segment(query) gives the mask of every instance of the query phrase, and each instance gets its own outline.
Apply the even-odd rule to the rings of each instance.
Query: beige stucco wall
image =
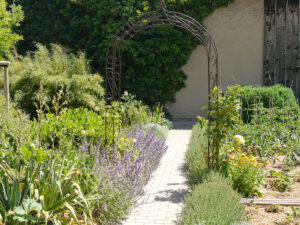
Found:
[[[241,84],[262,85],[263,63],[263,43],[264,5],[263,0],[236,0],[227,7],[216,10],[212,15],[207,18],[204,22],[208,30],[212,35],[217,45],[219,56],[219,67],[220,85],[223,89],[230,85]],[[205,115],[205,112],[200,109],[207,104],[207,62],[205,50],[202,46],[198,46],[193,52],[187,64],[183,67],[183,71],[188,75],[186,82],[186,87],[176,94],[176,103],[168,105],[168,109],[174,119],[179,118],[195,118],[196,115]]]

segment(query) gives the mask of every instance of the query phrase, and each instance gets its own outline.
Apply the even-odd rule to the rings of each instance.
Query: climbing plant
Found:
[[[105,70],[105,58],[106,48],[111,37],[118,29],[123,24],[129,19],[141,13],[154,10],[159,7],[159,1],[145,0],[143,1],[133,0],[54,0],[50,1],[46,0],[35,1],[21,0],[13,0],[22,5],[25,13],[25,19],[19,32],[24,35],[24,41],[20,42],[19,51],[24,52],[35,47],[32,43],[37,42],[47,44],[54,42],[67,46],[73,51],[84,50],[91,61],[92,68],[103,74]],[[175,93],[183,87],[186,76],[180,69],[184,64],[186,64],[191,53],[198,43],[191,35],[182,30],[171,27],[161,27],[149,29],[138,35],[128,43],[123,59],[123,88],[134,94],[140,99],[151,105],[159,102],[163,104],[167,101],[175,101]],[[234,0],[167,0],[168,9],[182,12],[193,17],[201,22],[216,9],[227,5]]]

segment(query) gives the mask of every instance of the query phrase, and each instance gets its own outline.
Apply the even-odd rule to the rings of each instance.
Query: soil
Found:
[[[246,206],[246,209],[249,213],[251,225],[300,225],[300,220],[298,219],[299,220],[288,221],[285,213],[287,213],[291,214],[291,208],[289,207],[279,207],[279,211],[275,212],[267,212],[268,207],[264,206]]]
[[[260,189],[263,194],[262,198],[269,199],[298,199],[300,202],[300,165],[293,167],[290,171],[286,172],[290,175],[290,179],[294,181],[289,190],[282,192],[278,191],[270,185],[270,181],[275,178],[269,175],[271,170],[278,172],[283,171],[285,167],[283,161],[284,157],[279,157],[275,164],[266,165],[263,169],[267,179],[264,186]],[[292,214],[291,207],[274,206],[260,206],[250,205],[245,208],[249,212],[250,220],[252,225],[300,225],[300,219],[294,220],[288,220],[287,214]]]

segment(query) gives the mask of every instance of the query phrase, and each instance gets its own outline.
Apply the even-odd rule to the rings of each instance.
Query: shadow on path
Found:
[[[162,197],[159,196],[155,197],[155,201],[157,201],[166,202],[166,201],[174,203],[180,203],[184,201],[184,195],[188,193],[189,192],[185,189],[180,189],[176,190],[167,190],[159,192],[162,196]],[[165,195],[166,197],[163,196]]]

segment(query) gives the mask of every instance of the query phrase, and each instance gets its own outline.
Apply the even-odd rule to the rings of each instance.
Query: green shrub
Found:
[[[231,183],[231,181],[227,178],[220,172],[213,170],[208,170],[204,173],[203,174],[202,179],[202,183],[207,183],[216,182],[230,185]]]
[[[145,125],[145,131],[147,131],[151,129],[153,127],[155,127],[155,131],[154,131],[157,137],[163,140],[166,140],[168,135],[169,130],[168,127],[164,126],[162,126],[158,124],[157,124],[150,123]]]
[[[227,184],[230,184],[230,180],[225,177],[222,173],[214,170],[207,167],[206,159],[207,149],[207,136],[205,135],[206,129],[204,125],[204,127],[199,123],[193,127],[193,131],[192,135],[186,155],[186,160],[189,172],[189,182],[191,186],[203,183],[214,182],[219,182]]]
[[[273,86],[265,87],[258,87],[246,86],[242,87],[242,94],[241,96],[243,112],[243,120],[246,124],[252,120],[253,112],[253,106],[257,103],[262,103],[265,108],[277,107],[282,108],[288,106],[297,112],[299,107],[296,99],[292,90],[292,89],[278,85]]]
[[[10,91],[12,99],[16,102],[17,106],[26,112],[32,115],[36,115],[36,108],[35,103],[39,104],[39,99],[42,93],[43,97],[42,101],[46,103],[50,109],[53,105],[52,101],[60,91],[61,93],[61,103],[66,107],[75,108],[80,107],[84,107],[95,110],[99,110],[103,102],[104,89],[101,87],[102,79],[98,74],[91,74],[90,69],[87,63],[84,53],[80,53],[76,56],[72,54],[68,55],[63,52],[62,48],[57,45],[51,45],[51,49],[50,51],[44,46],[37,44],[37,51],[32,54],[28,54],[24,57],[16,54],[16,53],[9,55],[9,59],[12,63],[10,67]]]
[[[220,88],[214,87],[211,94],[211,105],[210,118],[212,121],[210,126],[211,127],[207,126],[207,134],[210,138],[210,150],[207,163],[208,167],[212,168],[219,169],[220,163],[220,153],[219,149],[220,145],[224,142],[227,134],[233,129],[236,124],[240,123],[240,118],[239,111],[241,107],[240,101],[241,89],[239,84],[234,86],[228,86],[226,92],[222,93]]]
[[[10,10],[6,10],[8,9],[8,4],[7,6],[6,0],[0,0],[0,60],[3,60],[3,58],[9,51],[18,41],[22,39],[22,36],[19,35],[13,32],[13,28],[15,27],[19,27],[20,23],[23,19],[24,18],[24,14],[20,5],[18,7],[14,4],[10,6],[9,5]]]
[[[245,145],[244,147],[252,150],[255,156],[261,157],[266,157],[271,160],[275,158],[276,154],[283,154],[292,153],[296,152],[299,147],[299,135],[300,128],[299,124],[300,110],[297,111],[289,106],[286,106],[281,108],[277,107],[267,108],[263,107],[262,103],[254,105],[254,114],[252,118],[251,123],[243,123],[237,124],[233,130],[229,132],[227,139],[230,139],[237,134],[242,135],[245,139]]]
[[[37,130],[41,129],[41,139],[42,145],[47,147],[51,147],[52,143],[52,139],[54,135],[56,139],[55,144],[57,146],[62,144],[65,149],[68,144],[75,148],[82,144],[85,138],[89,142],[98,142],[102,138],[104,138],[105,132],[103,115],[100,115],[87,109],[80,108],[78,109],[68,109],[60,114],[56,115],[51,113],[46,114],[45,117],[40,118],[32,122],[33,130]]]
[[[18,110],[15,109],[14,104],[10,103],[9,112],[6,111],[6,102],[4,97],[0,95],[0,159],[2,155],[6,161],[7,160],[11,162],[11,167],[15,168],[19,167],[18,154],[19,149],[28,146],[33,145],[38,143],[36,138],[32,134],[30,121],[28,116]]]
[[[240,222],[244,219],[245,215],[245,207],[239,203],[240,197],[230,186],[222,183],[216,182],[212,182],[210,183],[206,183],[195,186],[193,190],[185,199],[186,204],[183,210],[182,217],[182,224],[187,225],[197,225],[201,224],[210,225],[230,225],[236,222]]]
[[[206,160],[207,146],[207,137],[205,133],[206,132],[206,128],[201,126],[198,122],[193,128],[192,137],[191,137],[187,152],[186,153],[186,160],[189,172],[189,180],[190,184],[195,184],[202,183],[204,174],[208,172]]]
[[[166,119],[163,111],[163,107],[158,106],[154,106],[152,109],[141,101],[136,99],[134,95],[128,94],[126,90],[124,94],[121,98],[123,102],[119,103],[120,105],[120,109],[121,107],[120,113],[122,118],[122,122],[123,126],[129,126],[144,123],[153,123],[157,124],[171,128],[172,126],[171,122],[167,119]]]

